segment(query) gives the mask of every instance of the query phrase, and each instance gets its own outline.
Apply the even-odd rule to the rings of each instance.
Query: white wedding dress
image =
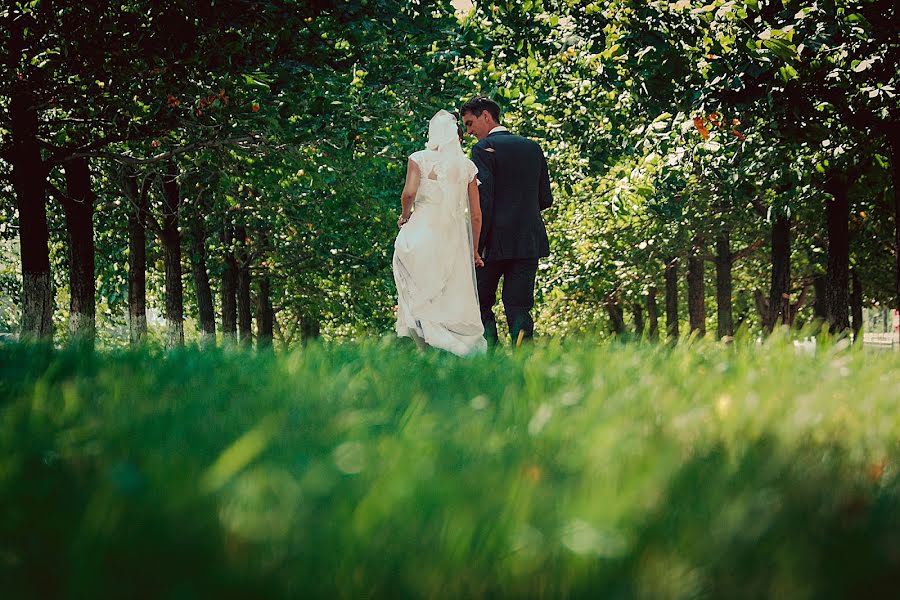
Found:
[[[427,149],[413,154],[409,157],[418,167],[420,178],[410,219],[400,230],[394,245],[393,272],[398,294],[397,334],[460,355],[468,355],[486,351],[486,346],[480,314],[474,268],[471,225],[468,216],[468,185],[476,176],[477,168],[463,153],[459,143],[456,120],[450,113],[441,110],[431,119]]]

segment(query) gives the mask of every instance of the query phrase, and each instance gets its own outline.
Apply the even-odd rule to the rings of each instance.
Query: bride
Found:
[[[400,230],[394,245],[393,272],[398,294],[397,334],[401,337],[411,337],[419,347],[432,346],[460,355],[484,352],[486,348],[477,295],[474,266],[484,266],[472,241],[479,239],[481,220],[476,166],[462,152],[457,119],[450,113],[441,109],[430,121],[426,149],[413,153],[408,160],[406,182],[401,196],[402,212],[398,220]]]

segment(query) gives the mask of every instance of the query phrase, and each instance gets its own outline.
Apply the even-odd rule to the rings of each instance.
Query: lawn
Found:
[[[290,597],[397,598],[882,598],[900,587],[900,356],[822,343],[814,355],[797,351],[789,341],[665,345],[554,341],[468,360],[376,339],[352,343],[311,345],[290,353],[207,350],[95,351],[0,345],[0,588],[5,598],[286,598]]]

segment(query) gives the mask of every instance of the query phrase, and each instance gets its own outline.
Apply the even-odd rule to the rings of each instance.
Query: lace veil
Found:
[[[474,165],[464,154],[460,145],[457,120],[451,113],[442,109],[435,114],[430,121],[429,126],[428,139],[425,152],[418,152],[414,156],[420,164],[423,178],[435,179],[454,182],[469,182],[474,175],[475,170]]]

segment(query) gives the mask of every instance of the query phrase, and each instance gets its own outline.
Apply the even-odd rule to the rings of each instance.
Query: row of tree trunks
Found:
[[[863,294],[857,277],[853,279],[854,293],[850,293],[849,251],[850,247],[849,216],[849,189],[854,176],[839,172],[826,182],[825,191],[832,196],[826,203],[828,246],[827,273],[813,280],[815,295],[814,316],[828,323],[832,331],[841,332],[851,328],[850,311],[852,306],[854,337],[861,335]],[[771,281],[768,298],[758,298],[764,329],[770,333],[777,324],[793,325],[794,318],[803,301],[802,296],[795,305],[791,303],[791,220],[785,213],[776,217],[771,229]],[[733,284],[732,269],[734,260],[727,232],[723,232],[716,240],[717,337],[721,338],[734,334],[732,299]],[[695,238],[688,264],[687,278],[689,323],[692,332],[705,333],[705,302],[703,260],[699,256],[700,239]],[[675,339],[678,334],[677,258],[667,260],[665,268],[667,328],[669,337]],[[894,180],[894,210],[896,223],[900,224],[900,188],[896,156],[900,156],[900,126],[888,132],[892,155],[892,176]],[[900,308],[900,225],[895,230],[895,269],[896,305]]]
[[[37,140],[37,114],[31,102],[32,96],[19,87],[11,102],[13,133],[11,158],[20,224],[20,239],[23,279],[23,306],[22,339],[52,339],[53,292],[49,258],[49,231],[47,222],[46,191],[48,187],[46,165],[42,161]],[[65,216],[69,250],[70,313],[68,327],[70,339],[94,343],[96,327],[95,247],[93,221],[94,199],[89,162],[84,158],[74,158],[63,164],[67,192],[58,194]],[[181,259],[182,253],[179,226],[182,201],[176,166],[172,163],[162,180],[164,210],[157,230],[163,247],[165,269],[167,348],[184,344],[184,304]],[[123,192],[129,202],[128,230],[129,244],[128,304],[129,308],[129,341],[135,346],[146,339],[146,223],[150,215],[148,197],[150,178],[138,189],[137,174],[127,171],[123,183]],[[223,334],[234,337],[236,321],[240,321],[242,342],[249,345],[252,341],[252,321],[250,291],[250,257],[246,250],[246,229],[239,227],[240,261],[236,260],[230,244],[226,244],[226,267],[223,276]],[[198,304],[203,343],[215,343],[215,318],[211,288],[207,267],[206,233],[202,225],[203,210],[199,210],[190,230],[191,262]],[[261,347],[271,346],[274,334],[274,312],[271,301],[271,279],[267,271],[259,281],[257,332]]]
[[[645,304],[641,302],[632,302],[631,307],[635,336],[640,337],[646,336],[651,339],[656,339],[658,335],[658,310],[656,302],[656,288],[651,286],[645,298],[647,317],[646,322],[644,317]],[[605,305],[610,322],[612,332],[616,335],[622,335],[627,332],[624,318],[624,313],[617,301],[613,298],[608,300]]]
[[[862,309],[863,297],[858,276],[853,274],[853,293],[850,292],[849,248],[850,244],[849,217],[849,176],[842,174],[828,179],[825,189],[833,197],[825,203],[828,234],[828,264],[826,275],[814,278],[815,298],[814,315],[829,324],[832,331],[843,332],[851,328],[850,311],[852,307],[852,327],[854,338],[858,338],[862,329]],[[757,302],[764,330],[770,334],[778,324],[792,326],[796,314],[805,299],[805,288],[794,305],[791,301],[791,219],[786,213],[779,213],[771,226],[770,251],[771,278],[768,297],[757,293]],[[734,335],[732,294],[733,290],[733,264],[736,256],[731,252],[729,235],[726,230],[717,236],[715,261],[716,269],[717,337],[722,338]],[[697,236],[693,241],[692,250],[688,258],[687,282],[689,323],[691,331],[705,336],[705,280],[702,240]],[[678,289],[677,258],[670,258],[665,265],[667,331],[669,339],[678,339]],[[643,315],[639,304],[632,307],[636,334],[642,335],[644,328]],[[897,243],[897,303],[900,304],[900,226],[896,229]],[[618,323],[614,311],[606,306],[615,331],[624,330],[624,323]],[[895,187],[895,214],[900,224],[900,198]],[[900,143],[892,137],[892,152],[900,154]]]
[[[129,261],[129,299],[132,344],[139,344],[146,336],[146,232],[141,215],[147,215],[146,189],[143,194],[138,192],[136,176],[129,174],[125,181],[125,193],[132,205],[129,221],[130,254]],[[238,317],[238,297],[243,296],[241,309],[242,343],[249,345],[252,341],[252,322],[249,262],[238,263],[232,248],[236,235],[233,227],[226,227],[223,234],[225,250],[225,266],[221,283],[222,305],[222,332],[226,340],[236,340]],[[171,209],[181,202],[174,173],[170,173],[163,179],[164,199],[164,218],[159,232],[164,248],[166,267],[166,291],[167,347],[183,345],[183,327],[173,317],[183,312],[183,291],[175,280],[181,281],[180,258],[177,267],[175,261],[180,252],[174,247],[178,220]],[[205,231],[201,222],[193,221],[189,232],[192,273],[198,300],[202,345],[215,344],[215,318],[212,288],[207,268],[207,251],[205,243]],[[260,347],[270,347],[274,336],[274,311],[271,300],[271,276],[265,271],[260,278],[257,299],[257,335]],[[241,259],[248,262],[249,256],[239,243]],[[245,227],[238,227],[238,235],[245,236]],[[174,302],[170,302],[169,291],[175,292]],[[177,301],[181,292],[181,304]]]
[[[38,172],[34,172],[35,162],[21,163],[13,155],[13,172],[22,223],[22,252],[25,306],[22,337],[51,338],[52,296],[47,249],[46,197],[27,175],[45,176],[36,141],[36,113],[20,103],[27,97],[19,94],[13,114],[18,117],[17,148],[22,155],[37,155]],[[61,199],[66,219],[69,244],[70,315],[69,330],[71,337],[93,341],[95,326],[95,258],[92,217],[94,200],[88,161],[82,157],[68,161],[65,166],[67,192]],[[858,277],[854,272],[852,298],[849,289],[849,185],[846,177],[833,177],[826,186],[832,198],[826,205],[828,232],[828,269],[824,281],[816,279],[816,314],[824,317],[836,332],[850,328],[849,305],[853,305],[853,332],[858,336],[862,326],[862,294]],[[160,231],[166,266],[166,291],[167,347],[183,345],[183,299],[179,215],[182,202],[174,163],[163,179],[163,216]],[[129,271],[129,308],[131,341],[138,344],[146,335],[146,241],[143,215],[147,214],[146,193],[139,193],[133,172],[126,177],[126,194],[132,203],[129,220]],[[245,226],[237,227],[239,257],[233,255],[230,244],[226,244],[226,268],[223,277],[223,333],[233,336],[236,312],[242,344],[252,344],[252,321],[250,291],[250,264]],[[772,280],[763,325],[770,333],[778,323],[792,325],[793,309],[790,302],[790,218],[780,214],[773,223],[771,237]],[[215,343],[215,321],[201,209],[191,228],[191,258],[204,343]],[[732,308],[732,258],[728,233],[721,234],[716,242],[718,338],[733,335]],[[700,240],[695,240],[694,251],[688,259],[687,281],[690,329],[705,335],[704,261],[699,251]],[[271,301],[271,282],[266,272],[259,283],[257,323],[260,346],[272,345],[274,317]],[[666,264],[666,298],[667,328],[671,337],[678,337],[677,298],[677,266],[674,258]],[[624,318],[616,302],[606,304],[615,333],[625,332]],[[642,305],[633,305],[636,334],[642,335],[645,328]],[[655,295],[648,297],[648,310],[655,319]],[[27,118],[33,118],[31,143],[28,136]],[[261,247],[267,245],[263,235]]]
[[[93,221],[94,197],[91,187],[91,177],[88,161],[84,158],[77,158],[65,163],[66,195],[61,198],[64,211],[69,245],[69,273],[70,295],[69,335],[70,339],[93,344],[95,336],[95,251]]]
[[[20,253],[22,266],[23,292],[23,313],[21,327],[21,338],[28,340],[51,340],[53,333],[52,319],[53,305],[53,292],[49,256],[49,235],[46,210],[47,168],[41,157],[38,135],[38,116],[34,97],[27,85],[27,81],[19,81],[13,87],[10,102],[10,125],[12,137],[9,158],[12,165],[12,176],[19,218]]]
[[[844,331],[850,328],[850,306],[854,309],[853,334],[858,337],[862,324],[862,292],[857,287],[852,299],[850,294],[849,253],[849,186],[847,177],[833,177],[825,187],[833,199],[826,203],[828,230],[828,269],[826,275],[814,279],[816,303],[814,308],[815,316],[828,322],[833,331]],[[771,283],[768,298],[758,298],[764,329],[770,333],[777,324],[792,325],[802,300],[795,305],[791,303],[790,233],[792,224],[788,215],[780,214],[774,221],[771,232]],[[733,336],[732,295],[733,278],[732,273],[733,261],[728,234],[724,232],[716,239],[717,337]],[[695,238],[692,253],[688,258],[687,278],[689,323],[691,331],[705,335],[705,311],[704,266],[699,249],[699,240]],[[678,330],[677,259],[670,259],[665,266],[667,325],[670,338],[676,338]],[[900,248],[898,248],[897,261],[897,303],[900,304]],[[897,199],[895,209],[900,220],[900,199]],[[900,247],[900,228],[897,229],[897,242]]]

